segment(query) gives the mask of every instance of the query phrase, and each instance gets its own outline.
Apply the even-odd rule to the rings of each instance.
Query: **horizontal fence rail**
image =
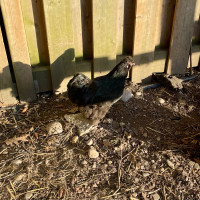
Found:
[[[103,75],[109,71],[123,58],[128,55],[133,55],[136,64],[130,75],[133,82],[149,82],[152,72],[166,72],[170,74],[184,74],[188,65],[188,61],[190,48],[192,46],[192,61],[193,66],[197,66],[200,61],[200,0],[115,0],[113,1],[103,0],[2,0],[0,2],[1,11],[0,50],[0,106],[16,103],[16,96],[22,101],[28,102],[35,100],[37,93],[52,91],[59,93],[66,91],[68,82],[76,72],[80,72],[91,78]]]

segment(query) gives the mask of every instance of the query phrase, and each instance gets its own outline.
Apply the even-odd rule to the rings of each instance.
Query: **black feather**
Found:
[[[98,77],[93,80],[90,80],[89,78],[82,74],[76,74],[69,82],[67,86],[68,88],[68,95],[70,100],[80,106],[83,106],[110,101],[114,101],[120,97],[123,93],[124,86],[126,78],[128,74],[129,69],[134,65],[132,57],[127,57],[124,59],[118,64],[114,67],[112,71],[110,71],[107,75]]]

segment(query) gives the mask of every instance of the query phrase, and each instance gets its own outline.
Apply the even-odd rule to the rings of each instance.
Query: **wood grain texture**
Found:
[[[82,59],[83,57],[83,46],[82,33],[81,16],[81,4],[80,0],[73,0],[72,3],[72,11],[73,25],[74,31],[73,29],[74,35],[74,42],[75,54],[75,58],[78,59]]]
[[[1,104],[6,105],[13,104],[17,103],[16,96],[17,96],[13,89],[13,85],[10,72],[8,63],[5,49],[4,45],[3,40],[1,29],[0,30],[0,50],[1,54],[0,65],[0,106]]]
[[[44,16],[43,1],[41,0],[31,0],[32,4],[32,10],[34,18],[35,27],[37,42],[38,51],[39,53],[40,65],[48,65],[50,64],[48,48],[47,43],[47,38],[45,22]]]
[[[32,1],[33,0],[20,0],[21,7],[23,19],[24,27],[25,29],[27,42],[30,59],[31,65],[36,65],[40,63],[39,54],[38,50],[36,34],[34,18],[33,14]]]
[[[45,17],[45,21],[47,34],[48,48],[49,49],[50,65],[52,79],[52,83],[54,92],[62,92],[66,91],[68,81],[71,79],[75,72],[73,59],[75,58],[74,35],[74,31],[72,21],[72,9],[71,0],[61,0],[57,1],[49,0],[44,0],[43,5]]]
[[[169,56],[167,64],[167,73],[172,74],[184,74],[186,70],[188,62],[190,46],[193,32],[194,21],[194,17],[196,2],[196,0],[186,1],[181,0],[177,0],[176,2],[176,6],[173,24],[171,39],[169,52]]]
[[[140,64],[143,62],[152,62],[154,58],[154,54],[156,37],[155,33],[156,29],[155,30],[156,25],[156,21],[157,5],[157,1],[153,0],[137,0],[136,3],[136,7],[135,26],[133,54],[135,58],[136,65]]]
[[[196,6],[194,18],[195,23],[194,26],[193,41],[194,44],[200,44],[200,0],[196,0]]]
[[[35,89],[34,88],[32,72],[29,55],[26,38],[24,27],[22,14],[21,9],[20,2],[19,0],[11,1],[2,0],[1,3],[1,7],[3,15],[9,45],[16,80],[19,97],[21,101],[25,101],[28,102],[36,99]]]
[[[156,32],[155,30],[156,38],[155,45],[158,47],[163,48],[167,48],[169,47],[171,34],[172,26],[173,21],[174,11],[176,0],[157,0],[158,8],[157,7],[156,20]]]
[[[94,66],[94,77],[106,74],[111,69],[115,66],[116,62],[115,63],[116,57],[116,47],[117,41],[116,43],[117,33],[117,19],[118,1],[111,1],[103,0],[99,1],[97,0],[93,0],[93,44]]]
[[[117,17],[117,37],[116,50],[116,54],[118,55],[122,55],[123,53],[123,38],[124,22],[124,0],[118,0],[118,4]]]

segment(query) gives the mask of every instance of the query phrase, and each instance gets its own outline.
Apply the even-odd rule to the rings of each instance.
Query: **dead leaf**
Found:
[[[38,138],[38,134],[39,133],[35,132],[33,134],[36,139],[38,140],[39,136]]]
[[[65,106],[61,104],[54,106],[57,108],[61,108]]]
[[[25,113],[28,109],[28,107],[24,107],[24,110],[23,108],[22,113]]]
[[[32,132],[34,129],[34,127],[32,127],[28,130]]]
[[[62,198],[64,193],[64,189],[62,188],[60,188],[59,191],[59,198],[61,199]]]
[[[30,134],[25,134],[23,135],[18,137],[14,136],[13,138],[9,139],[8,138],[5,142],[7,146],[8,145],[13,146],[15,143],[18,147],[19,143],[19,142],[23,141],[21,142],[24,142],[28,141],[27,138],[29,135]]]

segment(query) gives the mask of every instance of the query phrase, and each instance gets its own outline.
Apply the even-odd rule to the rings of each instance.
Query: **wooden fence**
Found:
[[[133,55],[137,65],[132,70],[131,77],[133,82],[149,81],[152,72],[161,72],[165,71],[171,74],[184,74],[188,63],[190,45],[193,40],[192,53],[193,66],[197,66],[199,61],[200,49],[200,0],[84,0],[1,0],[0,2],[2,17],[1,23],[0,40],[0,104],[6,104],[15,103],[17,95],[21,101],[31,101],[36,99],[36,93],[49,91],[60,92],[66,91],[66,85],[69,80],[77,71],[85,74],[89,77],[95,77],[106,73],[121,59],[127,55]]]

